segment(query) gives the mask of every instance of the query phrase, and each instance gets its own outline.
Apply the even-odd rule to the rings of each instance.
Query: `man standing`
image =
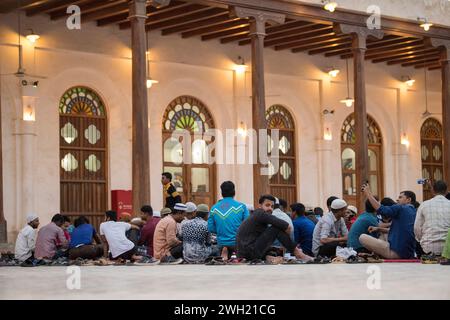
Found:
[[[252,215],[242,223],[238,230],[237,237],[237,251],[238,257],[248,259],[246,260],[265,259],[267,251],[269,250],[275,240],[279,240],[282,245],[286,248],[289,253],[293,254],[296,258],[301,259],[311,260],[312,258],[304,254],[295,244],[290,238],[292,230],[287,222],[272,215],[271,212],[275,202],[275,198],[270,195],[263,195],[259,200],[260,208],[254,211]]]
[[[209,232],[217,234],[217,239],[223,260],[227,260],[231,257],[232,253],[236,251],[236,236],[238,228],[244,220],[248,218],[249,214],[246,205],[235,200],[234,201],[235,191],[235,186],[233,182],[229,181],[225,181],[220,186],[223,199],[214,205],[211,209],[210,215],[208,219],[208,228]]]
[[[372,194],[368,184],[362,185],[362,191],[373,207],[380,215],[392,218],[392,222],[389,231],[387,242],[370,236],[366,234],[362,234],[359,239],[360,243],[368,250],[377,254],[386,259],[409,259],[414,258],[416,242],[414,234],[414,224],[416,215],[416,211],[413,205],[416,201],[415,193],[411,191],[405,191],[401,192],[396,205],[388,206],[381,205]],[[377,231],[377,229],[371,228],[371,230]]]
[[[418,209],[414,226],[414,231],[417,241],[419,241],[423,251],[427,254],[441,255],[446,239],[448,231],[450,228],[450,202],[444,197],[447,193],[447,184],[443,181],[436,181],[433,185],[434,198],[426,201],[421,204]]]
[[[315,256],[332,257],[336,255],[336,250],[337,246],[342,245],[347,242],[348,231],[343,217],[347,214],[347,203],[341,199],[335,199],[330,206],[331,212],[323,216],[319,221],[315,227],[313,235],[313,243],[312,250]]]
[[[181,241],[177,237],[177,224],[185,219],[186,205],[178,202],[174,207],[173,212],[168,215],[159,222],[156,226],[153,239],[154,255],[155,259],[160,259],[160,263],[175,264],[179,264],[183,262],[182,255],[183,257],[183,246]]]
[[[41,228],[38,233],[36,241],[35,258],[40,259],[56,259],[63,256],[63,252],[59,249],[67,249],[69,243],[64,234],[62,227],[64,223],[64,217],[60,214],[55,214],[52,218],[51,223]]]
[[[124,222],[117,222],[117,213],[114,211],[107,211],[105,214],[105,222],[100,224],[100,235],[104,247],[103,252],[106,259],[110,253],[110,258],[114,260],[122,259],[125,260],[141,260],[142,256],[136,255],[137,248],[136,248],[135,244],[126,237],[126,232],[133,228],[138,229],[140,227]]]
[[[193,219],[187,219],[182,222],[183,245],[183,257],[186,262],[191,263],[203,263],[212,254],[211,235],[208,230],[207,219],[208,221],[209,210],[208,206],[204,204],[199,204],[196,215]]]
[[[305,216],[306,210],[305,206],[301,203],[296,203],[291,205],[291,209],[296,218],[293,222],[294,234],[295,243],[300,246],[300,247],[304,253],[313,256],[312,247],[312,242],[313,234],[315,226],[314,222]]]
[[[19,233],[17,237],[15,248],[15,258],[21,262],[34,259],[34,255],[36,240],[36,235],[37,229],[39,225],[39,219],[37,215],[33,214],[29,214],[26,220],[27,224]]]
[[[141,208],[141,219],[146,223],[141,230],[140,238],[137,245],[141,246],[143,245],[147,247],[147,254],[152,257],[154,256],[153,242],[155,230],[157,225],[161,220],[159,217],[153,216],[153,210],[151,206],[146,205]]]
[[[176,203],[180,203],[182,202],[181,197],[172,183],[172,174],[168,172],[163,172],[162,175],[161,182],[163,186],[165,200],[166,202],[165,207],[172,209],[173,209]]]

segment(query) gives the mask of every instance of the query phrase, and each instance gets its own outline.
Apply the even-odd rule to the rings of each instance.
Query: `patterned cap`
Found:
[[[174,207],[174,210],[181,211],[187,211],[187,206],[185,204],[181,203],[176,203]]]
[[[189,213],[191,213],[197,211],[197,205],[196,207],[195,203],[191,202],[187,202],[186,205],[186,209],[187,207],[186,211]]]

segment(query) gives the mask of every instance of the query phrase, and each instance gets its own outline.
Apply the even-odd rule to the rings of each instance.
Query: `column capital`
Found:
[[[259,10],[241,7],[232,7],[231,11],[231,15],[235,17],[242,18],[249,18],[255,22],[250,24],[250,35],[259,35],[264,36],[266,35],[265,30],[265,26],[266,22],[272,24],[279,24],[284,23],[285,19],[285,15],[277,13],[270,12]]]
[[[147,19],[147,1],[145,0],[132,0],[130,1],[129,2],[129,19],[138,18]]]
[[[434,47],[442,49],[441,54],[441,62],[444,63],[449,63],[450,59],[450,40],[439,39],[433,38],[428,38],[425,43]]]
[[[381,30],[371,30],[366,27],[350,25],[346,24],[334,24],[334,28],[338,33],[349,34],[353,36],[353,49],[366,49],[366,39],[370,36],[375,38],[380,39],[384,36],[384,32]]]

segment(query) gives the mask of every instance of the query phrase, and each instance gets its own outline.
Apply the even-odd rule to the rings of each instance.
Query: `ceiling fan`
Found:
[[[18,68],[16,72],[15,73],[5,74],[1,74],[1,76],[15,76],[20,79],[27,77],[39,79],[47,79],[47,77],[38,75],[31,74],[27,73],[25,67],[24,69],[23,60],[23,47],[21,43],[21,19],[20,4],[20,0],[17,1],[18,11]]]

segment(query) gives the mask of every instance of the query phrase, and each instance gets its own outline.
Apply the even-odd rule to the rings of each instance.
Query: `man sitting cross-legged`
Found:
[[[369,253],[367,249],[359,242],[359,237],[363,234],[369,234],[369,227],[378,227],[378,220],[376,215],[376,211],[371,204],[369,200],[366,200],[365,205],[365,212],[360,215],[353,224],[349,232],[348,237],[347,246],[353,248],[356,252],[361,253]],[[370,234],[378,238],[376,233]]]
[[[74,229],[71,236],[71,240],[69,246],[69,257],[72,261],[78,258],[87,259],[95,259],[103,255],[103,247],[100,239],[96,232],[95,228],[90,224],[86,217],[81,216],[74,221]],[[95,239],[96,245],[92,244]]]
[[[369,201],[379,214],[392,218],[392,222],[388,236],[388,241],[384,241],[379,239],[374,238],[366,234],[362,234],[359,239],[360,242],[364,247],[386,259],[409,259],[414,258],[415,254],[416,240],[414,234],[414,224],[416,215],[416,211],[413,205],[416,201],[414,192],[410,191],[404,191],[400,193],[396,205],[388,206],[382,205],[376,200],[372,194],[368,184],[363,184],[362,190]],[[377,228],[371,227],[369,231],[382,231]]]
[[[177,224],[185,219],[186,205],[178,202],[174,207],[173,211],[158,223],[154,232],[153,246],[154,250],[154,257],[160,260],[161,263],[174,264],[178,264],[183,262],[183,244],[177,237]]]
[[[64,234],[62,227],[64,223],[64,217],[60,214],[55,214],[52,218],[51,223],[48,224],[40,229],[37,236],[35,250],[35,256],[38,260],[43,259],[49,259],[53,260],[57,259],[66,255],[66,250],[68,246],[68,242]]]
[[[248,219],[244,220],[238,230],[236,240],[238,257],[248,259],[246,260],[264,259],[268,250],[269,250],[275,240],[279,240],[282,245],[286,248],[288,252],[292,254],[298,259],[311,260],[313,258],[304,254],[295,244],[290,237],[292,229],[287,222],[275,217],[271,214],[275,203],[275,198],[270,195],[263,195],[259,200],[260,208],[256,210]]]
[[[109,257],[114,260],[124,259],[125,260],[141,260],[142,256],[135,255],[137,249],[133,242],[126,237],[126,232],[132,228],[140,228],[125,222],[117,222],[117,213],[114,211],[107,211],[105,214],[106,218],[105,222],[101,223],[100,228],[100,233],[104,249],[104,256],[108,258],[108,253],[110,253]]]
[[[27,217],[27,224],[19,233],[17,237],[15,248],[15,258],[21,262],[25,262],[32,264],[34,257],[37,229],[39,225],[39,217],[34,214],[29,214]]]
[[[313,242],[312,251],[316,256],[329,257],[336,256],[336,249],[338,245],[345,246],[347,239],[348,231],[343,217],[347,214],[347,203],[341,199],[334,199],[330,206],[331,212],[324,215],[319,221],[315,227],[313,234]]]

